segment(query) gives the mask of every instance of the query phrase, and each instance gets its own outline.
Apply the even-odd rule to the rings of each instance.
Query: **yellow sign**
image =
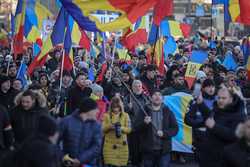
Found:
[[[198,72],[202,64],[191,62],[189,62],[187,68],[186,72],[185,77],[189,77],[194,78],[196,77],[197,70]]]

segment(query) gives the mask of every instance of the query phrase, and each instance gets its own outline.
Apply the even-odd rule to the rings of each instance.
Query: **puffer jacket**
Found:
[[[25,139],[35,134],[37,129],[38,123],[38,119],[41,115],[46,114],[44,115],[48,114],[47,108],[46,105],[46,100],[43,94],[40,93],[36,91],[33,92],[36,94],[36,103],[34,107],[32,109],[28,110],[24,110],[21,104],[21,100],[23,93],[23,92],[20,93],[16,96],[15,101],[15,106],[10,112],[10,117],[11,123],[13,130],[15,139],[15,143],[17,146],[21,144]]]
[[[128,160],[128,156],[129,154],[128,149],[127,134],[129,134],[131,130],[130,124],[130,120],[128,114],[124,112],[122,112],[119,114],[114,114],[109,112],[104,115],[103,127],[104,137],[104,144],[103,148],[104,164],[106,165],[123,166],[127,166]],[[116,133],[115,130],[109,130],[111,126],[115,126],[116,123],[118,123],[118,121],[121,125],[121,137],[119,138],[116,137]]]
[[[102,139],[102,133],[101,126],[97,121],[93,120],[89,120],[83,121],[80,117],[78,112],[75,112],[61,120],[60,125],[60,137],[59,141],[62,142],[63,148],[63,153],[64,155],[69,154],[69,156],[73,158],[77,158],[81,163],[82,164],[86,164],[95,166],[97,164],[97,160],[99,157],[101,153]]]

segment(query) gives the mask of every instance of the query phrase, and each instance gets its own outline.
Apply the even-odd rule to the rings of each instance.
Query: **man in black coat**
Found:
[[[48,94],[48,100],[50,103],[51,110],[53,114],[53,115],[61,117],[68,115],[69,109],[68,102],[67,104],[69,97],[69,91],[71,87],[72,83],[72,78],[69,72],[65,71],[63,73],[62,83],[62,87],[60,91],[60,81],[53,82],[49,89]]]
[[[87,87],[86,86],[86,81],[87,77],[86,74],[82,73],[79,73],[76,77],[75,84],[69,91],[69,103],[68,101],[69,107],[69,113],[66,114],[70,114],[72,113],[77,109],[79,109],[79,101],[83,100],[85,98],[90,97],[90,96],[92,92],[91,88]]]
[[[204,145],[204,141],[206,141],[207,135],[206,137],[206,132],[207,128],[205,126],[205,120],[209,117],[214,106],[214,103],[216,99],[215,94],[215,85],[213,81],[214,80],[206,79],[202,84],[201,92],[196,99],[190,102],[190,106],[188,111],[185,116],[185,123],[190,126],[192,127],[193,143],[196,158],[197,158],[200,167],[206,166],[203,161],[204,156],[206,157]],[[208,108],[209,109],[207,113],[203,113],[201,112],[204,107]]]
[[[12,91],[11,86],[10,78],[9,77],[4,75],[0,75],[0,104],[6,108],[8,112],[14,105],[14,98],[16,94]]]
[[[147,115],[144,120],[143,124],[141,126],[141,138],[143,154],[143,163],[144,167],[169,167],[170,163],[171,141],[172,137],[176,135],[178,131],[178,126],[174,115],[163,103],[163,97],[160,91],[155,91],[152,95],[152,104],[146,105],[145,109],[147,113]]]
[[[0,105],[0,158],[1,160],[2,155],[8,151],[10,150],[11,146],[12,146],[14,141],[13,137],[13,133],[9,117],[8,113],[4,107]]]
[[[141,163],[141,141],[137,139],[139,139],[141,135],[140,130],[139,132],[138,126],[142,123],[143,123],[145,115],[143,110],[144,110],[143,106],[144,106],[150,102],[148,97],[143,93],[142,84],[143,83],[139,80],[134,80],[132,84],[132,90],[133,95],[131,94],[128,95],[124,98],[125,110],[129,115],[131,121],[132,127],[132,131],[128,136],[129,147],[130,157],[129,156],[132,165],[137,166]],[[137,100],[134,99],[136,98]]]
[[[58,131],[58,127],[56,121],[51,117],[43,115],[39,117],[37,121],[38,123],[37,130],[36,134],[25,141],[21,147],[6,157],[4,162],[2,162],[1,167],[56,167],[61,167],[60,153],[56,145],[58,138],[59,134]]]
[[[15,105],[16,105],[10,112],[10,117],[15,139],[15,146],[20,146],[26,139],[34,134],[37,130],[38,122],[38,118],[42,115],[47,115],[46,103],[46,99],[44,95],[36,91],[32,90],[27,90],[17,95],[17,96],[15,100]]]
[[[212,113],[209,118],[206,119],[205,124],[207,128],[207,139],[204,144],[206,149],[206,157],[203,161],[207,167],[222,167],[222,152],[225,147],[237,141],[237,138],[235,134],[235,130],[238,124],[244,120],[244,114],[242,108],[243,104],[239,97],[239,93],[234,89],[230,90],[224,87],[219,90],[217,94],[218,98],[212,111]],[[209,111],[204,108],[201,112],[208,113]]]

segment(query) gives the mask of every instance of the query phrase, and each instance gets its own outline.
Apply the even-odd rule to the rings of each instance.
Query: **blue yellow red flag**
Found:
[[[156,4],[157,0],[102,0],[61,0],[62,4],[67,11],[76,21],[82,29],[89,31],[114,31],[128,27],[133,24],[142,16],[146,14],[146,12]],[[101,23],[94,15],[90,14],[99,10],[104,11],[115,12],[121,14],[118,18],[108,23]]]
[[[36,40],[41,38],[41,33],[42,25],[43,21],[47,19],[52,16],[52,13],[44,6],[37,1],[33,0],[26,0],[27,6],[26,4],[25,14],[24,31],[24,35],[27,40],[31,42],[35,42]]]
[[[164,103],[174,114],[176,118],[178,125],[179,129],[177,134],[172,140],[172,150],[175,151],[188,153],[192,153],[192,128],[184,123],[185,115],[187,111],[188,107],[189,104],[192,99],[192,96],[189,94],[181,92],[179,92],[169,96],[165,96],[164,99]]]
[[[15,57],[15,59],[17,55],[22,53],[23,51],[23,45],[24,27],[25,15],[26,1],[24,0],[19,0],[17,6],[15,16],[15,33],[13,41],[13,49]]]

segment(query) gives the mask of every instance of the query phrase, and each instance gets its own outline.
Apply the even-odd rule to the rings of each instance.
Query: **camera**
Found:
[[[117,138],[120,138],[122,134],[121,126],[120,122],[119,122],[115,124],[115,134]]]

